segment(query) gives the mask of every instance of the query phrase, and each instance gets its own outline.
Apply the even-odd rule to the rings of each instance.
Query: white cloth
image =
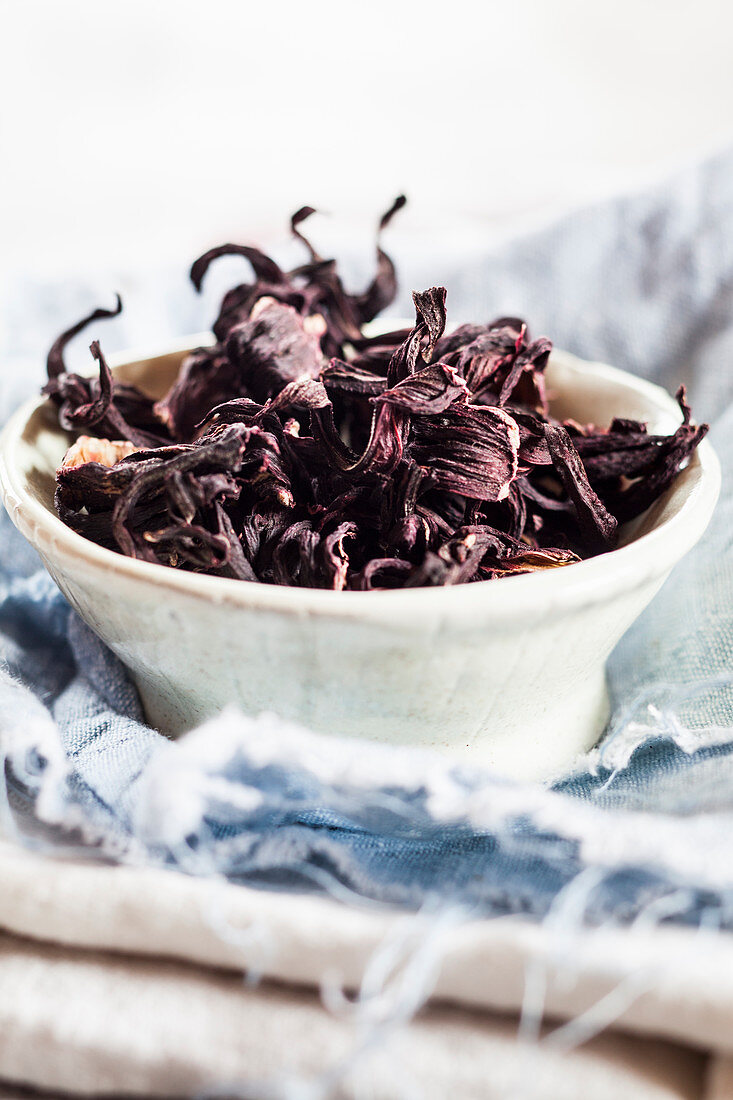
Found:
[[[733,1096],[731,1064],[722,1062],[711,1071],[701,1053],[650,1036],[686,1037],[695,1047],[733,1049],[733,958],[722,960],[719,944],[710,967],[701,934],[676,931],[578,933],[575,942],[551,942],[553,930],[512,919],[447,927],[426,953],[421,916],[345,907],[328,899],[279,895],[160,870],[53,860],[2,842],[0,856],[0,1079],[38,1088],[62,1089],[76,1094],[195,1095],[220,1087],[240,1096],[425,1098],[616,1100],[625,1093],[639,1100]],[[574,1029],[588,1022],[589,1034],[608,1021],[644,1033],[648,1038],[606,1034],[574,1049],[584,1033],[552,1024],[535,1035],[531,1015],[524,1015],[524,1041],[517,1047],[517,1019],[476,1009],[520,1009],[528,972],[548,980],[544,1006],[549,1017],[575,1017]],[[339,999],[340,986],[355,990],[367,970],[356,1009]],[[433,1002],[407,1028],[403,1025],[432,984]],[[601,1000],[601,1015],[576,1018]],[[245,972],[265,978],[256,985],[245,983]]]

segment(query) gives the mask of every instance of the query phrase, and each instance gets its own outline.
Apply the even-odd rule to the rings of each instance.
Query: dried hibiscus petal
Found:
[[[555,549],[527,548],[527,550],[503,558],[492,564],[491,569],[496,576],[501,576],[541,571],[563,567],[581,560],[573,551]]]
[[[324,383],[330,393],[354,396],[377,396],[385,391],[387,387],[386,377],[382,376],[362,367],[333,358],[328,367],[324,368],[321,376]]]
[[[439,417],[420,417],[414,424],[415,440],[410,452],[415,461],[429,469],[433,485],[467,497],[488,501],[504,500],[517,473],[520,438],[518,426],[509,413],[499,407],[455,405]]]
[[[346,585],[348,577],[349,558],[344,546],[345,539],[354,539],[358,533],[358,528],[355,523],[347,521],[340,524],[331,532],[322,538],[320,546],[322,563],[323,577],[326,582],[324,586],[340,592]]]
[[[406,200],[405,195],[399,195],[380,220],[377,239],[377,272],[366,291],[357,297],[357,308],[361,324],[371,321],[393,301],[397,292],[397,280],[394,265],[391,259],[381,248],[381,233],[389,224],[396,213],[404,207]]]
[[[375,403],[383,402],[406,410],[414,415],[433,415],[444,412],[452,405],[459,401],[467,401],[469,392],[465,382],[453,367],[446,364],[439,363],[429,365],[407,377],[391,388],[386,390],[374,398]]]
[[[425,363],[430,363],[437,342],[443,333],[446,321],[446,289],[441,287],[434,287],[422,293],[413,292],[413,300],[416,312],[416,323],[405,340],[395,351],[390,361],[387,374],[389,386],[393,386],[417,370],[419,358]]]
[[[100,439],[83,435],[78,437],[66,453],[62,461],[61,468],[71,468],[90,462],[101,464],[106,467],[110,467],[123,458],[135,452],[136,446],[128,440],[114,440]]]
[[[50,381],[62,374],[67,374],[63,354],[67,344],[77,335],[96,320],[112,318],[119,315],[122,310],[122,302],[119,294],[116,294],[116,307],[112,310],[97,308],[61,334],[52,345],[47,357],[47,373]]]
[[[613,506],[620,522],[627,522],[644,512],[669,486],[687,460],[708,432],[708,425],[695,426],[690,421],[690,410],[686,400],[685,390],[682,386],[677,395],[683,415],[683,423],[672,436],[657,445],[654,461],[645,466],[642,476],[612,496]]]
[[[395,268],[381,246],[381,234],[404,201],[400,196],[379,222],[376,275],[360,295],[346,291],[334,260],[322,258],[302,230],[314,208],[302,207],[291,217],[291,231],[308,251],[308,262],[288,272],[256,248],[230,244],[208,251],[192,267],[191,277],[199,290],[210,264],[224,254],[247,258],[253,277],[225,294],[214,328],[217,344],[190,353],[169,392],[159,402],[114,378],[96,341],[91,346],[99,377],[69,374],[64,366],[64,347],[89,324],[120,312],[98,309],[60,336],[49,353],[47,392],[56,405],[61,426],[81,432],[57,473],[56,508],[65,524],[103,546],[149,562],[241,580],[343,591],[462,584],[558,568],[614,547],[619,523],[636,517],[664,492],[708,430],[693,424],[684,391],[678,395],[683,422],[671,436],[653,434],[639,421],[617,417],[608,428],[552,419],[543,380],[551,346],[547,338],[530,339],[526,323],[515,316],[460,327],[446,335],[445,287],[414,293],[415,321],[411,328],[371,337],[362,326],[395,297]]]
[[[546,437],[553,463],[562,480],[569,498],[573,503],[578,524],[581,534],[589,546],[594,550],[609,549],[615,541],[618,523],[617,519],[609,513],[598,496],[591,487],[580,457],[566,429],[560,426],[547,424],[545,430]]]
[[[413,571],[413,566],[407,561],[397,558],[373,558],[357,573],[352,578],[351,588],[358,590],[367,591],[376,589],[391,588],[402,586],[407,578]]]
[[[67,429],[94,428],[96,437],[107,438],[123,437],[142,446],[166,443],[165,433],[158,432],[153,412],[153,401],[134,387],[115,382],[97,341],[92,342],[90,350],[99,367],[99,379],[66,372],[63,356],[64,350],[69,341],[95,320],[111,318],[118,315],[123,307],[118,294],[115,310],[96,309],[59,336],[50,350],[47,359],[48,381],[42,390],[57,404],[60,425]]]
[[[304,376],[315,378],[319,375],[323,362],[318,336],[308,332],[302,316],[291,306],[273,301],[230,330],[226,346],[226,354],[238,371],[243,392],[262,402],[280,391],[283,386]]]
[[[228,357],[220,345],[210,348],[200,348],[189,354],[183,361],[176,381],[165,397],[155,404],[154,413],[167,426],[174,438],[180,439],[190,438],[199,422],[203,420],[213,407],[239,395],[241,388],[241,373],[238,368]]]

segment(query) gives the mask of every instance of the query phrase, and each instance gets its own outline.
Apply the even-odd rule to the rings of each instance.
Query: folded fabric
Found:
[[[165,869],[109,865],[71,859],[53,860],[7,842],[0,845],[0,930],[75,950],[170,959],[246,973],[252,981],[261,978],[340,995],[341,988],[365,1001],[389,1001],[400,1015],[430,1000],[497,1012],[522,1014],[525,1034],[538,1027],[542,1015],[569,1022],[552,1041],[568,1050],[612,1024],[615,1028],[692,1045],[702,1050],[733,1055],[733,940],[710,931],[648,926],[585,928],[573,924],[562,910],[543,923],[515,917],[468,921],[457,911],[408,913],[379,906],[345,904],[326,898],[263,891]],[[535,987],[541,978],[541,995],[528,996],[527,975]]]
[[[406,1028],[399,1022],[381,1029],[378,1044],[356,1017],[327,1013],[312,994],[268,986],[247,990],[238,976],[207,973],[184,965],[68,952],[54,947],[32,948],[21,940],[0,936],[0,983],[6,995],[0,1003],[0,1064],[9,1081],[65,1090],[73,1095],[236,1096],[257,1100],[306,1096],[372,1097],[376,1100],[400,1100],[409,1095],[439,1100],[452,1095],[467,1100],[495,1100],[520,1096],[532,1100],[613,1100],[627,1092],[639,1100],[700,1100],[706,1065],[701,1054],[661,1042],[607,1035],[570,1054],[528,1043],[517,1060],[514,1022],[446,1007],[430,1009]]]
[[[435,1003],[407,1026],[433,972],[431,939],[411,916],[357,911],[324,899],[300,898],[285,906],[279,896],[163,871],[46,860],[0,845],[0,873],[7,888],[0,897],[0,928],[19,926],[25,937],[0,931],[0,1080],[79,1095],[200,1096],[220,1095],[258,1098],[371,1096],[376,1100],[456,1096],[466,1100],[556,1100],[614,1100],[625,1091],[639,1100],[702,1100],[712,1066],[720,1079],[724,1063],[684,1046],[621,1035],[586,1038],[526,1017],[518,1040],[518,1019]],[[453,976],[476,996],[485,986],[502,995],[500,942],[481,944],[481,932],[497,926],[481,921],[472,936],[450,934]],[[297,975],[301,987],[250,980],[255,962],[268,973]],[[357,995],[345,999],[336,975],[358,975],[376,944],[377,950],[362,976],[346,983]]]

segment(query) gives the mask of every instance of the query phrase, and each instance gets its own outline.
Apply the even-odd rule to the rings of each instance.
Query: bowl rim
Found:
[[[721,478],[720,464],[710,442],[705,438],[668,493],[686,494],[677,512],[624,546],[563,568],[453,586],[367,591],[339,591],[281,586],[179,571],[160,564],[136,560],[97,545],[69,528],[30,493],[23,470],[16,458],[17,446],[31,417],[51,400],[37,395],[20,406],[7,421],[0,435],[0,495],[11,518],[32,545],[52,562],[61,559],[151,588],[250,609],[300,615],[316,614],[379,621],[407,615],[411,621],[442,612],[446,615],[479,612],[501,618],[607,601],[621,592],[636,588],[669,571],[700,538],[709,521],[719,494]],[[661,387],[608,364],[587,361],[555,348],[550,361],[570,371],[592,372],[596,379],[632,390],[662,413],[680,415],[675,400]],[[155,358],[180,354],[213,341],[210,333],[201,333],[144,352],[127,351],[108,357],[113,370]]]

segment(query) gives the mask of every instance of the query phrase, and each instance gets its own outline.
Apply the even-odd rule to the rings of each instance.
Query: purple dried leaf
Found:
[[[346,587],[348,576],[349,558],[344,548],[344,540],[353,539],[358,535],[358,527],[354,522],[346,521],[338,525],[335,530],[322,538],[319,549],[322,562],[324,581],[324,586],[335,591],[341,591]]]
[[[162,435],[150,432],[128,422],[120,405],[129,407],[136,419],[146,421],[151,419],[152,401],[130,386],[120,387],[114,381],[98,342],[94,341],[89,347],[93,357],[99,364],[99,380],[63,373],[50,379],[43,390],[57,403],[60,425],[68,430],[93,429],[97,437],[125,440],[141,447],[161,444],[167,442]],[[120,393],[123,399],[118,404]]]
[[[258,580],[250,562],[245,555],[242,542],[235,529],[231,519],[222,504],[216,502],[215,506],[219,530],[227,544],[226,561],[219,571],[219,575],[230,576],[236,579],[252,582]]]
[[[309,252],[310,258],[313,263],[317,263],[321,262],[323,258],[319,255],[310,242],[302,233],[299,228],[300,224],[308,218],[317,212],[313,207],[307,206],[303,206],[292,215],[290,224],[293,235],[303,243]]]
[[[351,583],[352,588],[359,591],[369,591],[394,588],[402,586],[406,578],[413,572],[414,566],[409,562],[396,558],[373,558],[358,572],[353,575]]]
[[[568,496],[573,504],[581,535],[589,549],[594,552],[610,549],[615,543],[618,524],[617,518],[610,514],[598,496],[591,487],[580,457],[566,429],[560,426],[547,424],[545,430],[547,440],[554,466],[561,478]]]
[[[479,526],[461,528],[435,552],[428,550],[423,560],[410,575],[405,583],[405,587],[441,586],[467,583],[476,578],[482,560],[488,551],[496,548],[496,540],[490,529]]]
[[[397,293],[397,280],[395,268],[391,258],[381,249],[381,234],[387,227],[396,213],[404,207],[407,201],[405,195],[399,195],[380,220],[378,229],[376,250],[377,262],[377,271],[373,280],[364,292],[357,297],[356,308],[362,325],[372,320],[393,302]]]
[[[543,337],[531,343],[516,356],[502,384],[497,403],[502,406],[511,399],[518,404],[544,412],[548,409],[544,381],[544,373],[552,348],[552,342]]]
[[[520,478],[515,484],[518,490],[526,500],[542,510],[562,512],[572,512],[574,508],[572,501],[564,497],[556,497],[542,491],[542,488],[527,478]]]
[[[466,402],[468,398],[468,390],[465,382],[455,369],[442,362],[429,365],[414,373],[373,399],[374,403],[384,402],[405,410],[414,415],[430,416],[444,412],[452,405],[459,401]]]
[[[445,307],[446,291],[444,287],[433,287],[422,293],[413,292],[413,300],[416,312],[416,323],[403,344],[398,347],[390,360],[387,377],[391,388],[418,369],[419,358],[426,364],[430,362],[437,342],[443,333],[446,321],[446,311]]]
[[[303,293],[293,288],[287,283],[277,284],[258,283],[250,285],[243,285],[233,288],[224,295],[219,313],[211,328],[219,344],[225,344],[232,329],[239,324],[248,321],[258,302],[264,299],[288,305],[302,313],[306,310],[307,303]]]
[[[210,348],[199,348],[188,355],[183,362],[176,380],[164,398],[157,402],[154,407],[155,414],[176,439],[189,439],[200,422],[204,420],[213,408],[238,395],[241,388],[240,371],[230,362],[220,345]]]
[[[518,425],[505,410],[493,407],[454,405],[441,417],[417,419],[414,424],[415,441],[410,448],[411,458],[430,470],[432,484],[438,488],[481,500],[496,501],[505,499],[517,474],[520,437]]]
[[[633,482],[631,486],[617,494],[613,500],[614,510],[620,522],[625,523],[641,514],[665,492],[690,456],[704,438],[709,429],[707,423],[696,427],[689,424],[683,424],[665,445],[660,448],[657,460],[653,467],[646,470],[643,478]]]
[[[415,556],[424,553],[430,541],[430,527],[424,518],[416,514],[412,514],[397,520],[389,530],[384,542],[385,550],[406,559],[415,560]]]
[[[110,310],[102,308],[97,308],[61,334],[52,345],[47,357],[47,372],[49,380],[57,378],[61,375],[67,373],[63,358],[63,354],[67,344],[90,324],[96,320],[112,318],[119,315],[122,310],[122,302],[119,294],[116,294],[116,305],[114,309]]]
[[[226,346],[227,355],[240,373],[243,387],[256,400],[262,403],[282,389],[286,384],[306,377],[315,378],[319,376],[323,363],[318,336],[308,332],[304,325],[304,319],[292,307],[273,301],[256,312],[252,318],[237,325],[230,332]]]
[[[227,243],[209,250],[197,259],[193,264],[190,271],[190,277],[197,292],[201,291],[203,280],[211,263],[216,259],[226,255],[239,255],[248,260],[258,281],[276,284],[285,281],[285,275],[276,263],[269,257],[258,249],[249,246]]]
[[[97,341],[93,341],[89,348],[92,356],[99,364],[99,382],[97,395],[90,401],[66,412],[66,420],[70,427],[91,427],[101,422],[109,410],[112,400],[113,382],[111,373]]]
[[[333,357],[328,367],[324,368],[321,374],[321,378],[328,391],[335,394],[346,395],[353,397],[366,397],[377,396],[385,391],[387,387],[387,382],[386,378],[369,370]]]
[[[284,585],[294,585],[302,587],[319,587],[316,554],[321,538],[313,529],[310,520],[302,520],[292,524],[283,533],[277,542],[272,554],[271,576],[274,583]]]
[[[541,571],[562,567],[575,563],[581,560],[576,554],[569,550],[546,548],[528,548],[522,552],[502,558],[490,566],[495,576],[504,576]]]
[[[436,348],[437,355],[457,368],[466,380],[469,389],[477,395],[484,388],[489,387],[494,394],[498,394],[507,371],[516,357],[518,347],[523,339],[526,327],[522,321],[515,327],[495,322],[485,326],[463,325],[454,333],[440,340]]]
[[[152,560],[143,536],[133,529],[134,510],[144,496],[165,490],[168,479],[175,473],[196,472],[200,474],[216,472],[235,473],[239,469],[249,435],[246,429],[228,425],[215,438],[202,440],[186,447],[162,447],[156,452],[142,453],[136,460],[134,455],[117,464],[112,470],[130,472],[130,483],[116,501],[112,512],[112,526],[115,539],[121,550],[129,556]]]
[[[519,461],[521,466],[543,466],[551,464],[551,457],[544,430],[546,421],[539,416],[512,407],[508,410],[518,425],[520,436]]]
[[[322,382],[314,377],[305,377],[292,382],[283,387],[277,395],[269,401],[263,410],[263,415],[273,412],[281,412],[294,409],[311,410],[324,408],[331,404],[330,399]]]
[[[412,330],[408,328],[357,340],[351,340],[350,343],[355,352],[349,363],[353,368],[363,369],[386,379],[390,361],[397,348],[406,341]]]

